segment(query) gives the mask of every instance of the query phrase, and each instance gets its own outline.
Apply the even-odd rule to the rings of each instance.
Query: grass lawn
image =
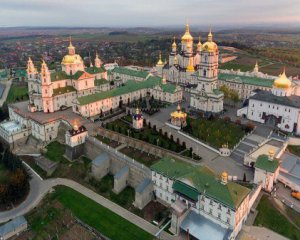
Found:
[[[28,90],[27,86],[19,86],[12,84],[7,97],[6,102],[8,103],[12,103],[18,101],[27,100],[28,98]]]
[[[288,148],[289,151],[294,154],[298,156],[300,156],[300,146],[293,146],[289,145]]]
[[[135,149],[131,147],[126,147],[124,148],[123,148],[119,151],[121,152],[128,156],[145,165],[149,167],[158,161],[159,161],[160,158],[157,158],[157,157],[150,154],[150,155],[137,149]]]
[[[114,179],[113,175],[109,174],[106,175],[106,176],[101,179],[101,181],[99,181],[91,180],[91,184],[95,187],[97,192],[106,198],[127,209],[131,207],[135,197],[135,192],[133,188],[128,186],[121,192],[118,194],[116,194],[112,191],[113,187]]]
[[[245,132],[242,127],[235,124],[231,122],[228,122],[222,119],[218,119],[210,120],[202,118],[195,119],[187,118],[187,126],[183,130],[193,136],[203,141],[216,148],[220,148],[223,144],[228,143],[229,148],[233,148],[245,134]]]
[[[44,156],[50,160],[57,162],[61,162],[65,163],[69,161],[65,158],[63,156],[65,152],[65,145],[62,144],[56,141],[54,141],[47,145],[47,150]]]
[[[300,230],[298,229],[287,220],[285,216],[284,216],[276,209],[268,198],[268,196],[264,195],[261,199],[259,204],[257,208],[258,212],[258,214],[255,220],[254,224],[258,226],[263,226],[272,230],[290,239],[296,240],[300,240]]]
[[[10,178],[10,173],[1,162],[0,164],[0,184],[4,184],[8,182]],[[0,156],[1,158],[1,154]]]
[[[145,240],[150,239],[154,239],[152,235],[148,233],[106,208],[98,204],[92,200],[73,190],[69,188],[65,187],[57,187],[54,195],[64,206],[72,211],[74,215],[106,236],[113,240],[134,240],[134,239],[138,240],[142,239]]]

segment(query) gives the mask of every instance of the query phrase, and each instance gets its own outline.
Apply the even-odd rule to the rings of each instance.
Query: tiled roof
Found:
[[[173,185],[174,190],[196,201],[199,194],[203,194],[213,199],[215,199],[233,209],[235,209],[241,204],[244,199],[249,193],[250,189],[230,181],[226,184],[222,184],[219,177],[215,175],[213,171],[208,168],[203,166],[197,167],[191,165],[181,161],[173,159],[169,157],[165,157],[160,161],[151,166],[151,170],[155,171],[168,177],[176,180]]]
[[[67,87],[56,88],[58,89],[53,89],[53,95],[55,96],[64,94],[70,92],[74,92],[77,90],[72,86],[65,86]]]
[[[174,91],[176,87],[170,84],[160,85],[161,81],[161,77],[149,77],[147,80],[143,81],[135,81],[131,80],[127,81],[125,85],[108,91],[97,93],[90,95],[85,96],[78,98],[78,100],[80,105],[84,105],[98,101],[108,98],[119,96],[136,91],[143,89],[152,88],[157,85],[164,86],[162,89],[163,91],[170,92]]]
[[[270,79],[258,78],[259,77],[242,76],[233,74],[219,73],[218,75],[218,79],[228,81],[232,80],[240,82],[246,84],[259,86],[271,88],[273,85],[274,80]]]
[[[106,71],[104,67],[103,66],[99,68],[98,68],[94,66],[95,67],[89,67],[85,68],[85,71],[89,73],[89,74],[93,74],[102,73]]]
[[[266,155],[260,155],[257,159],[256,163],[255,164],[255,168],[258,168],[264,170],[268,172],[270,172],[274,173],[278,167],[279,165],[278,161],[274,159],[275,160],[270,161],[268,156]]]
[[[136,77],[143,78],[147,78],[147,77],[149,74],[149,72],[143,71],[139,71],[126,68],[122,67],[115,67],[112,71],[113,73],[117,73],[131,76]]]

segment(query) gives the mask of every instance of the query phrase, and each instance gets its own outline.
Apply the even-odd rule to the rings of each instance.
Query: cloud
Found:
[[[296,22],[300,23],[300,15],[298,12],[300,8],[300,0],[250,0],[185,0],[187,1],[178,0],[91,0],[0,0],[0,24],[3,26],[159,26],[182,25],[188,20],[193,25],[212,25],[262,23],[277,22],[292,23]]]

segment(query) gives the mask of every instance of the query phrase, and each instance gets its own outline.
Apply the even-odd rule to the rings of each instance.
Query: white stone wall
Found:
[[[277,126],[281,129],[288,132],[292,132],[294,127],[295,122],[296,123],[300,124],[300,117],[299,113],[300,107],[298,108],[271,103],[250,99],[249,102],[247,117],[248,119],[262,123],[266,122],[265,121],[262,117],[264,111],[267,115],[273,115],[277,117],[282,117],[281,124],[280,122]]]

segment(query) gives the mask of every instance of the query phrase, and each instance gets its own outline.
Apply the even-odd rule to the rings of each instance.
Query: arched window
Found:
[[[203,74],[204,77],[206,77],[206,69],[204,69]]]

